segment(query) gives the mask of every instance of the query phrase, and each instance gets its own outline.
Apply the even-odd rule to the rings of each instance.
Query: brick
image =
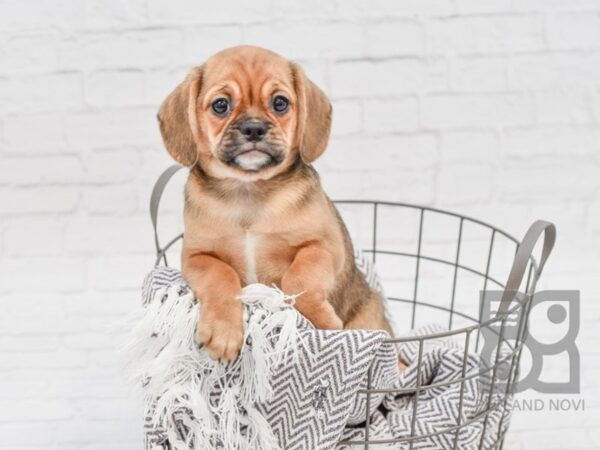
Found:
[[[523,158],[542,155],[562,157],[566,156],[565,148],[570,156],[591,157],[600,153],[600,130],[594,127],[585,127],[553,126],[551,127],[538,127],[534,129],[523,129],[507,130],[502,139],[503,152],[513,158]]]
[[[79,333],[88,329],[89,325],[87,319],[80,317],[66,316],[62,311],[58,310],[41,313],[32,314],[31,309],[31,296],[27,299],[29,311],[14,313],[12,320],[1,320],[3,333],[14,335],[18,337],[29,336],[34,336],[40,339],[44,339],[47,335],[61,335],[67,333]],[[57,362],[58,366],[55,366],[50,363],[44,363],[45,360],[40,360],[38,368],[44,367],[49,369],[60,367],[62,363]],[[30,363],[17,365],[18,360],[9,356],[5,359],[9,359],[13,367],[26,368]],[[40,349],[31,356],[32,361],[31,365],[35,363],[35,358],[44,349]],[[64,350],[64,346],[61,345],[55,352],[60,352]],[[38,295],[38,290],[34,289],[32,292]],[[59,301],[54,300],[56,305],[60,305]],[[57,290],[50,285],[49,289]]]
[[[11,37],[4,42],[0,53],[3,63],[0,69],[1,72],[6,74],[52,72],[58,70],[58,36],[55,30],[46,32],[18,35]]]
[[[175,0],[167,4],[159,0],[148,0],[148,7],[150,20],[154,23],[180,24],[229,23],[259,21],[265,19],[265,11],[272,7],[272,3],[267,0],[257,0],[253,2],[241,2],[234,0],[224,0],[215,8],[208,8],[204,5],[192,0]]]
[[[417,171],[393,167],[393,174],[383,175],[381,171],[371,170],[344,170],[342,173],[339,169],[329,168],[320,169],[324,188],[330,197],[334,199],[360,199],[405,202],[421,204],[431,204],[435,198],[433,183],[435,176],[434,168],[425,167]]]
[[[597,175],[598,169],[584,160],[564,156],[548,158],[548,157],[535,156],[537,164],[524,164],[514,160],[509,162],[506,166],[501,168],[497,176],[504,181],[499,185],[498,194],[502,200],[516,202],[537,202],[542,203],[547,202],[572,201],[598,187]],[[532,159],[525,159],[526,162]]]
[[[12,420],[17,421],[53,420],[68,419],[72,416],[74,412],[68,402],[58,400],[42,399],[36,400],[22,400],[13,404],[11,408],[4,409],[0,410],[0,421]]]
[[[77,405],[80,411],[82,411],[82,418],[93,420],[100,420],[111,416],[115,419],[129,419],[129,421],[138,414],[140,406],[138,403],[128,399],[85,399],[77,401]],[[122,435],[124,438],[127,434],[122,431]]]
[[[76,73],[57,73],[45,75],[25,75],[0,82],[0,111],[7,113],[14,112],[61,111],[81,107],[83,102],[81,75]]]
[[[381,138],[353,138],[355,137],[333,139],[329,148],[320,159],[320,165],[326,170],[338,170],[342,167],[344,171],[381,171],[384,167],[387,174],[393,175],[395,169],[410,169],[421,168],[433,165],[437,154],[437,142],[435,137],[427,134],[416,134],[414,135],[405,135],[389,136]]]
[[[0,340],[0,353],[26,352],[31,351],[56,351],[61,344],[59,336],[45,336],[19,335],[17,336],[3,336]],[[35,386],[28,385],[28,390],[35,389]]]
[[[121,255],[120,256],[100,257],[94,258],[90,263],[88,268],[89,282],[90,286],[100,291],[113,291],[123,289],[132,289],[139,290],[140,284],[143,277],[153,264],[153,260],[145,256]]]
[[[458,57],[452,60],[451,65],[452,89],[456,91],[465,91],[469,92],[480,91],[502,91],[506,89],[507,81],[507,64],[504,58],[500,57]]]
[[[125,450],[133,448],[136,443],[132,437],[138,437],[138,443],[143,442],[141,419],[132,419],[135,417],[133,409],[136,408],[140,411],[141,406],[133,402],[116,402],[112,399],[116,407],[111,414],[106,415],[100,420],[91,420],[84,417],[78,417],[74,422],[57,424],[57,441],[62,445],[75,443],[79,444],[77,448],[88,450],[96,449],[100,450],[108,447],[112,450]],[[84,403],[76,406],[85,408],[85,413],[95,405]],[[130,447],[125,446],[121,447],[119,442],[128,440],[132,440]],[[125,417],[118,411],[129,412],[129,416]]]
[[[591,105],[593,117],[597,122],[600,117],[600,91],[593,91],[591,95],[591,99],[588,100],[592,103],[592,107]]]
[[[132,217],[94,216],[74,218],[67,224],[65,236],[66,240],[65,248],[71,252],[95,254],[136,253],[147,253],[153,251],[154,245],[151,223],[148,214]],[[94,233],[93,230],[103,230],[102,233]]]
[[[49,443],[53,440],[56,433],[56,427],[55,423],[49,422],[40,422],[29,421],[25,422],[4,422],[0,423],[0,432],[4,437],[3,445],[11,446],[11,449],[25,448],[15,446],[27,446],[28,449],[35,448],[37,449],[48,448]],[[5,404],[1,406],[3,410],[8,411],[12,408],[10,404]],[[32,446],[40,446],[38,447],[30,447]]]
[[[71,257],[30,257],[24,258],[20,257],[12,259],[5,258],[0,261],[0,268],[3,275],[2,288],[14,290],[27,290],[38,293],[80,291],[84,286],[84,270],[81,259]]]
[[[490,164],[482,164],[464,163],[460,164],[452,163],[447,163],[439,169],[438,181],[436,190],[437,194],[437,199],[441,205],[453,205],[465,203],[477,203],[488,202],[491,198],[494,187],[494,173]],[[477,189],[472,188],[477,185]]]
[[[332,16],[338,13],[337,10],[338,4],[333,1],[311,0],[306,0],[302,2],[290,2],[292,3],[275,2],[269,6],[274,17],[286,16],[284,17],[292,17],[300,19],[311,18],[318,18],[330,20]]]
[[[521,89],[552,89],[570,87],[582,88],[597,85],[600,63],[600,52],[588,54],[574,52],[561,54],[551,53],[541,53],[517,55],[513,56],[509,64],[509,86]]]
[[[13,362],[15,367],[19,369],[73,369],[87,366],[88,355],[83,351],[79,350],[71,350],[59,349],[55,351],[47,351],[10,353],[9,357]],[[34,415],[30,420],[43,420],[42,414],[50,419],[66,418],[70,417],[70,412],[61,408],[59,412],[48,411],[50,412],[40,411],[40,416]],[[0,354],[0,360],[4,361],[6,354]],[[14,419],[17,419],[16,414]]]
[[[502,93],[504,94],[440,95],[433,95],[424,98],[422,102],[422,115],[424,125],[435,127],[446,128],[488,126],[492,127],[528,124],[532,122],[534,117],[532,100],[527,96],[522,94]]]
[[[120,369],[122,361],[120,361],[118,356],[114,349],[88,349],[90,360],[89,364],[91,368],[107,368]],[[103,317],[93,318],[91,327],[93,331],[105,330],[109,327],[114,324],[114,319]]]
[[[592,229],[596,233],[600,233],[600,198],[591,202],[589,206],[589,213],[588,211],[589,216],[587,220],[588,224],[588,227]]]
[[[342,100],[333,102],[332,136],[340,136],[360,133],[363,127],[362,122],[362,109],[360,104],[358,101],[350,100]]]
[[[497,137],[493,132],[465,130],[459,131],[447,131],[442,134],[441,153],[441,159],[442,163],[451,162],[479,162],[494,161],[499,158],[499,145]]]
[[[199,59],[189,63],[190,68],[155,70],[146,71],[146,103],[155,106],[155,111],[157,112],[159,106],[162,102],[185,77],[191,67],[203,62],[203,59]]]
[[[7,116],[4,120],[4,132],[7,149],[7,153],[20,155],[25,154],[61,153],[66,151],[66,143],[64,135],[64,127],[62,115],[59,113],[48,113],[24,114]]]
[[[84,86],[86,103],[91,106],[97,107],[116,106],[131,106],[144,105],[146,96],[145,93],[145,78],[143,72],[134,70],[122,70],[118,71],[102,71],[94,72],[86,76]]]
[[[123,329],[123,317],[118,317],[118,314],[104,312],[90,318],[89,325],[89,329],[90,333],[99,334],[106,334],[107,330],[111,330],[112,336],[115,344],[120,345],[127,338],[126,333],[126,329]],[[119,363],[119,357],[115,351],[115,347],[113,344],[113,348],[96,348],[90,349],[90,365],[101,367],[117,367]],[[120,325],[122,329],[112,330]],[[135,294],[139,293],[136,290]]]
[[[140,168],[140,158],[137,151],[130,149],[121,149],[117,150],[99,150],[91,152],[85,159],[86,172],[85,179],[87,183],[99,184],[110,183],[112,184],[133,181],[138,175]]]
[[[357,17],[378,18],[398,17],[429,16],[445,16],[456,12],[453,0],[430,0],[425,2],[420,0],[406,0],[400,3],[383,0],[374,0],[367,3],[360,0],[349,0],[340,5],[339,14],[353,18]]]
[[[585,10],[583,11],[597,10],[600,6],[598,0],[572,0],[568,1],[562,0],[520,0],[519,2],[515,2],[513,6],[514,10],[518,12],[527,11],[541,11],[545,12],[552,11],[562,11]]]
[[[138,68],[136,69],[166,67],[180,64],[183,52],[183,35],[181,31],[169,29],[143,29],[145,30],[126,31],[118,33],[110,32],[101,32],[79,35],[62,43],[60,51],[60,59],[61,67],[71,69],[77,68],[90,70],[99,69]]]
[[[155,144],[162,142],[156,121],[156,109],[122,109],[111,111],[102,111],[71,114],[66,118],[66,136],[69,144],[76,148],[101,148],[111,146],[134,144],[140,145]]]
[[[94,333],[91,332],[87,333],[79,333],[75,335],[69,335],[64,337],[64,344],[67,349],[109,349],[113,349],[120,343],[116,342],[114,334],[102,333]]]
[[[77,27],[83,22],[83,6],[82,2],[75,2],[71,0],[57,0],[51,3],[41,0],[33,0],[27,3],[17,0],[5,0],[0,3],[0,17],[4,18],[2,22],[3,31],[14,31],[33,30],[38,31],[41,29],[55,27]]]
[[[116,214],[131,213],[135,211],[137,204],[137,199],[135,190],[129,186],[117,186],[105,185],[107,186],[90,187],[84,188],[82,194],[82,203],[86,211],[93,213]]]
[[[539,122],[545,124],[565,124],[590,123],[593,119],[592,102],[587,92],[576,89],[570,89],[565,91],[549,91],[539,92],[535,94],[537,118]]]
[[[45,378],[50,383],[46,388],[46,395],[51,398],[78,399],[85,398],[92,399],[99,398],[107,399],[130,398],[131,391],[123,379],[116,380],[101,371],[93,373],[86,369],[82,370],[73,370],[70,375],[68,384],[65,384],[61,378],[62,375],[60,371],[47,374]]]
[[[191,27],[185,30],[184,40],[185,44],[184,52],[185,62],[191,66],[201,65],[206,59],[215,53],[225,48],[240,45],[243,41],[243,32],[241,25],[205,25]],[[183,72],[180,77],[183,79]]]
[[[579,13],[559,13],[550,15],[548,22],[547,31],[548,41],[551,48],[556,49],[575,49],[598,48],[600,43],[600,17],[599,13],[581,12]]]
[[[358,61],[347,61],[335,63],[332,68],[332,93],[334,97],[356,97],[374,95],[388,95],[403,94],[443,89],[447,86],[447,68],[444,62],[438,59],[419,60],[419,59],[411,58],[376,62]]]
[[[118,0],[89,0],[85,2],[85,19],[86,27],[91,28],[97,28],[121,26],[141,25],[147,20],[146,15],[145,0],[132,0],[125,2]]]
[[[542,50],[544,46],[543,20],[541,15],[533,14],[529,15],[510,15],[457,17],[445,18],[432,20],[426,23],[427,49],[434,52],[465,53],[503,53],[513,49],[520,51]]]
[[[45,187],[29,187],[0,190],[0,214],[17,214],[50,213],[67,212],[74,211],[79,203],[79,193],[76,188],[70,187],[47,186]]]
[[[45,391],[48,385],[47,380],[31,379],[25,379],[18,377],[12,377],[10,375],[2,377],[2,383],[0,383],[0,398],[13,400],[17,399],[26,398],[30,396],[41,396]],[[18,337],[2,336],[2,343],[3,347],[7,343],[14,343],[18,346],[23,345],[17,341],[22,337]],[[39,337],[37,338],[27,337],[23,339],[25,342],[36,341],[34,340],[40,341]]]
[[[291,59],[332,57],[339,58],[363,56],[365,47],[364,34],[360,25],[348,23],[300,23],[296,24],[282,23],[278,24],[252,25],[245,28],[244,33],[245,40],[259,46],[267,47]],[[322,44],[327,41],[327,45]]]
[[[140,279],[137,289],[130,288],[112,291],[95,291],[88,294],[83,301],[80,296],[73,294],[73,298],[63,304],[63,308],[66,313],[76,315],[84,315],[110,317],[114,319],[117,327],[123,323],[123,319],[127,317],[135,309],[139,308],[141,300],[141,294],[139,287],[144,279]],[[147,261],[154,263],[154,254],[152,249],[152,255],[148,255]],[[172,266],[177,266],[174,260],[169,261]]]
[[[13,158],[3,160],[0,169],[0,183],[12,183],[16,185],[26,185],[61,184],[72,184],[81,182],[83,178],[83,166],[78,158],[69,156],[61,157],[56,157]]]
[[[379,57],[420,54],[424,48],[424,34],[422,28],[417,22],[411,21],[395,21],[373,24],[366,28],[367,54]]]
[[[56,256],[61,253],[63,246],[63,224],[55,218],[39,217],[23,219],[9,221],[6,225],[4,235],[4,243],[5,255],[9,257],[24,256]]]
[[[457,0],[457,7],[460,15],[465,15],[473,13],[501,13],[512,12],[513,8],[513,4],[512,0]]]
[[[398,99],[372,100],[365,101],[364,106],[364,114],[365,130],[368,132],[397,132],[416,131],[419,127],[419,107],[418,100],[413,97],[405,97]]]

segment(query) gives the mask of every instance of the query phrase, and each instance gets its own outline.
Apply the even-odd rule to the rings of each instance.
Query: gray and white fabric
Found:
[[[403,344],[397,351],[394,345],[384,341],[388,336],[385,332],[361,330],[329,331],[317,330],[305,319],[297,315],[298,342],[296,355],[288,354],[275,365],[268,375],[271,392],[267,399],[256,402],[254,416],[258,410],[261,418],[253,417],[253,421],[264,420],[275,439],[271,444],[248,444],[249,439],[235,448],[306,450],[345,449],[351,447],[338,443],[343,440],[364,440],[367,411],[366,395],[359,390],[366,388],[369,367],[372,375],[371,385],[375,388],[414,389],[418,382],[424,389],[420,391],[414,419],[415,397],[413,392],[402,394],[371,394],[369,440],[410,438],[413,421],[415,437],[435,433],[430,437],[414,441],[413,449],[453,449],[455,437],[458,449],[477,449],[482,435],[486,444],[484,448],[491,448],[499,428],[507,428],[510,416],[502,417],[502,408],[491,412],[484,426],[484,419],[472,420],[486,408],[489,398],[477,375],[480,368],[478,355],[469,353],[466,357],[465,382],[428,389],[426,387],[458,379],[463,376],[464,350],[450,340],[427,340],[418,365],[418,344]],[[145,433],[147,450],[164,450],[182,447],[190,430],[185,411],[180,411],[181,418],[174,417],[169,430],[153,421],[153,411],[160,397],[147,402]],[[177,270],[157,266],[146,278],[142,289],[144,305],[155,303],[167,304],[170,300],[167,292],[189,295],[189,290]],[[459,419],[461,424],[470,423],[457,434],[443,430],[456,425]],[[410,445],[406,442],[369,447],[402,449]],[[398,369],[398,354],[409,365],[401,374]],[[441,330],[434,328],[415,330],[414,335],[428,334]],[[241,419],[236,433],[247,434],[247,424]],[[227,448],[216,438],[210,441],[213,448]],[[211,400],[218,403],[221,392],[217,389],[211,393]],[[369,279],[378,283],[377,276],[370,272]],[[365,263],[366,271],[372,271],[372,267]]]
[[[380,403],[371,408],[369,440],[410,439],[414,419],[414,436],[430,436],[425,438],[414,440],[412,449],[478,449],[482,438],[484,444],[481,448],[492,449],[498,435],[508,429],[510,414],[503,415],[505,398],[507,411],[511,410],[512,396],[506,398],[500,390],[490,397],[488,385],[478,376],[482,369],[480,357],[475,353],[465,353],[461,345],[450,339],[429,339],[424,341],[420,365],[418,354],[419,345],[417,341],[402,344],[398,350],[402,360],[408,363],[408,367],[390,383],[387,378],[375,377],[374,387],[413,390],[403,395],[395,393],[385,395]],[[343,440],[365,440],[364,422],[362,427],[344,427]],[[425,336],[444,331],[440,326],[432,325],[415,330],[414,336]],[[376,448],[408,449],[410,444],[406,441]],[[492,404],[499,403],[502,407],[495,408],[486,416],[482,413],[488,409],[488,400]],[[460,423],[464,425],[457,434],[453,431],[442,432]],[[421,387],[417,401],[414,392],[417,386]],[[465,377],[464,382],[455,382]],[[349,446],[339,446],[345,450]]]

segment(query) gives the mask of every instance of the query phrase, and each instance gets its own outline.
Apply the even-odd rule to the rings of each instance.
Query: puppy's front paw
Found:
[[[225,362],[229,362],[233,360],[238,356],[243,344],[243,309],[241,303],[236,301],[231,307],[223,308],[222,305],[217,309],[209,307],[201,307],[201,314],[196,334],[196,340],[198,344],[203,346],[212,358]]]

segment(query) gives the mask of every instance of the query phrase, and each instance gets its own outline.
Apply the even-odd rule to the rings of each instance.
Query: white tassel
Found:
[[[199,350],[195,342],[195,334],[200,312],[191,293],[180,295],[181,285],[158,290],[154,299],[132,317],[129,343],[123,348],[128,358],[128,370],[132,383],[142,387],[143,398],[149,406],[154,404],[152,422],[155,427],[164,428],[174,449],[180,450],[213,448],[217,443],[227,449],[254,450],[279,448],[268,422],[254,406],[269,400],[272,394],[270,375],[278,365],[298,358],[300,348],[308,349],[302,339],[298,327],[298,314],[293,306],[296,296],[287,296],[278,288],[253,283],[243,289],[240,300],[244,305],[245,331],[244,336],[245,342],[240,355],[234,362],[226,365],[211,359],[204,350]],[[177,437],[177,422],[189,430],[184,440]]]
[[[267,421],[257,409],[249,405],[246,410],[247,414],[248,427],[249,433],[247,443],[249,449],[263,449],[280,450],[281,448]]]

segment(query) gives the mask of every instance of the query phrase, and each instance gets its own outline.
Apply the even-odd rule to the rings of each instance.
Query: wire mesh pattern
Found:
[[[402,260],[412,261],[412,279],[408,281],[410,296],[387,295],[388,302],[404,304],[404,313],[410,317],[410,329],[415,329],[417,313],[423,310],[435,310],[447,313],[447,331],[426,336],[393,338],[388,341],[401,345],[418,344],[417,366],[420,371],[426,341],[448,337],[462,342],[464,356],[461,376],[450,381],[404,389],[375,389],[372,384],[373,373],[369,370],[367,388],[361,391],[367,397],[367,411],[365,417],[365,439],[341,442],[366,448],[376,444],[397,444],[410,449],[420,440],[431,438],[437,435],[449,433],[454,435],[452,448],[459,448],[459,431],[478,421],[483,421],[483,428],[478,448],[502,448],[505,430],[500,426],[509,413],[507,401],[518,378],[518,368],[522,350],[530,303],[539,276],[536,260],[530,256],[528,273],[524,283],[523,294],[512,306],[508,314],[486,319],[479,291],[484,292],[491,288],[502,290],[507,286],[491,273],[492,257],[501,240],[516,251],[519,241],[503,231],[482,221],[438,209],[399,203],[367,201],[339,201],[338,206],[342,211],[347,207],[361,207],[361,212],[370,209],[371,221],[370,248],[363,248],[363,252],[370,253],[379,271],[383,264],[391,266],[400,265],[406,269],[407,264],[395,264]],[[386,393],[402,395],[413,394],[414,398],[410,437],[395,439],[373,439],[370,435],[371,395]],[[461,385],[456,425],[425,435],[417,435],[415,426],[420,395],[426,390],[453,385]],[[381,214],[383,208],[388,210],[388,221],[393,210],[405,212],[409,209],[416,217],[416,247],[411,251],[393,249],[393,241],[383,242],[378,235],[383,224]],[[486,378],[489,383],[489,392],[498,392],[499,370],[508,364],[508,373],[503,374],[502,388],[504,392],[499,396],[488,395],[485,409],[476,416],[463,422],[464,381],[474,377]],[[434,256],[424,252],[425,227],[428,222],[438,221],[444,219],[447,230],[449,220],[455,222],[454,252],[445,257]],[[449,299],[445,305],[431,301],[421,296],[421,290],[426,282],[423,262],[450,268],[451,285]],[[480,349],[482,345],[481,335],[483,329],[498,330],[497,347],[492,363],[477,373],[466,375],[466,363],[469,353]],[[467,265],[461,261],[467,226],[479,228],[479,240],[486,256],[481,259],[482,267]],[[466,273],[479,279],[479,289],[472,291],[472,297],[458,303],[458,287]],[[501,411],[501,419],[493,443],[484,442],[489,414],[496,410]],[[509,339],[505,334],[506,324],[517,317],[517,334]],[[455,327],[458,317],[466,326]],[[512,260],[504,262],[508,270]],[[419,371],[417,380],[423,379]]]
[[[421,380],[421,363],[427,341],[442,338],[453,339],[462,344],[464,356],[461,376],[446,382],[400,389],[378,389],[373,384],[373,367],[369,369],[366,389],[360,391],[366,398],[365,431],[364,439],[345,441],[339,443],[367,449],[380,444],[392,444],[412,450],[419,441],[443,434],[453,436],[453,449],[459,448],[459,432],[474,423],[481,420],[484,426],[478,449],[500,449],[503,445],[506,429],[501,426],[509,412],[509,398],[518,379],[519,366],[531,303],[542,268],[531,255],[527,255],[527,272],[522,282],[511,297],[510,311],[489,318],[484,316],[484,302],[480,300],[480,294],[492,289],[506,292],[507,283],[501,281],[511,268],[512,259],[519,247],[519,241],[505,232],[487,223],[465,216],[433,208],[400,203],[345,200],[336,202],[356,246],[371,257],[380,273],[390,307],[391,319],[403,317],[406,329],[414,329],[420,316],[428,319],[432,312],[447,315],[446,331],[428,335],[390,338],[389,342],[399,345],[418,345],[417,363],[419,372],[416,380]],[[396,439],[375,439],[370,432],[371,416],[374,409],[372,398],[375,394],[414,395],[413,412],[409,436]],[[453,385],[461,387],[455,425],[424,435],[417,434],[415,424],[420,396],[427,390]],[[487,380],[489,392],[484,409],[474,417],[463,420],[464,383],[474,377]],[[476,373],[466,373],[466,362],[470,352],[480,351],[483,346],[482,333],[490,329],[497,337],[497,347],[489,364]],[[433,267],[444,268],[450,275],[444,299],[426,298],[432,280],[426,272]],[[179,235],[161,247],[156,237],[157,264],[162,260],[167,265],[167,252],[183,235]],[[502,417],[496,430],[489,430],[488,417],[493,411],[499,411]],[[479,246],[479,264],[467,262],[467,254],[472,252],[474,242]],[[442,235],[446,237],[432,247],[428,241],[428,228],[434,228],[433,236]],[[501,263],[502,275],[497,275],[492,266],[497,253]],[[487,440],[484,444],[484,435],[493,431],[495,435],[492,444]],[[508,325],[518,331],[509,335],[504,332]],[[467,295],[460,289],[464,284],[472,288]],[[444,248],[441,255],[427,249]],[[475,229],[475,238],[469,235]],[[493,391],[501,395],[490,395]]]

